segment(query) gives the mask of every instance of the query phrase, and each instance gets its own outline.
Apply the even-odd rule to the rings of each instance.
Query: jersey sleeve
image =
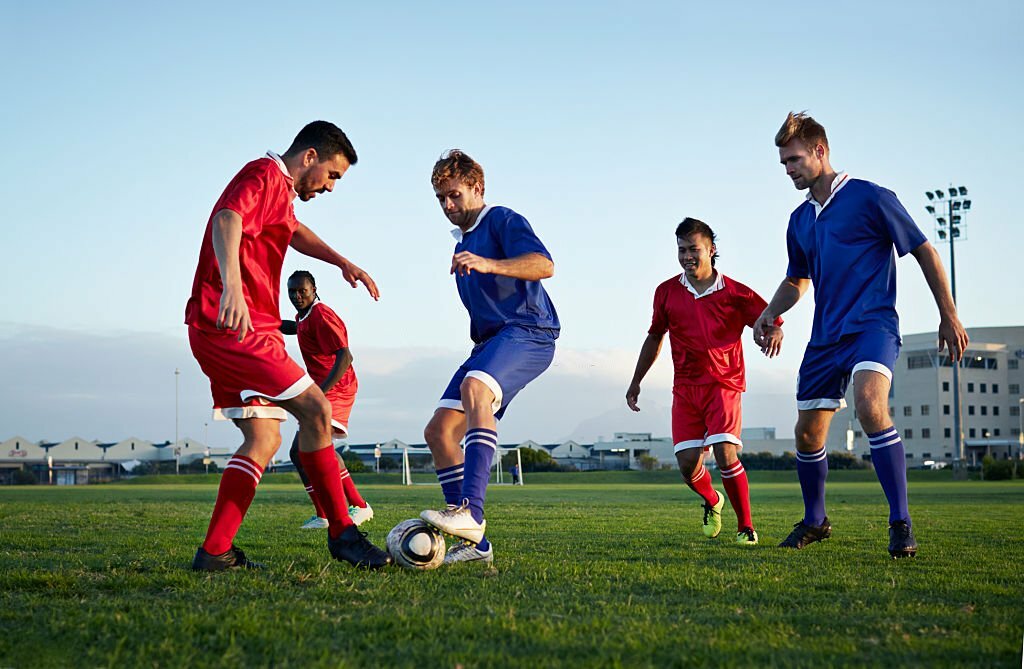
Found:
[[[237,213],[242,218],[243,226],[243,234],[253,236],[258,235],[262,228],[261,216],[256,215],[256,209],[264,190],[265,184],[262,174],[257,170],[248,167],[240,172],[227,186],[218,203],[218,209],[228,209]]]
[[[737,293],[740,298],[738,306],[743,322],[747,326],[752,327],[767,306],[767,302],[755,291],[744,285],[739,285]],[[777,318],[775,324],[781,327],[781,318]]]
[[[315,322],[315,335],[318,347],[324,354],[332,354],[343,348],[348,348],[348,340],[347,329],[344,323],[333,310],[322,307],[318,309],[319,317]]]
[[[800,246],[795,229],[795,223],[796,213],[791,217],[787,232],[788,269],[786,273],[788,277],[805,279],[810,277],[808,262],[802,247]]]
[[[662,337],[668,330],[668,322],[666,304],[667,292],[663,286],[659,286],[654,296],[652,321],[647,334]]]
[[[550,253],[536,235],[528,221],[522,216],[517,213],[510,211],[507,219],[498,228],[499,241],[508,259],[531,253],[538,253],[552,260]]]
[[[897,252],[898,256],[902,257],[928,240],[892,191],[884,188],[879,188],[877,205],[880,219]]]

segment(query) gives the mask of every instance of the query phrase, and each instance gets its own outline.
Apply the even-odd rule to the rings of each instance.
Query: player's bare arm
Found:
[[[486,274],[494,274],[529,281],[536,281],[548,278],[554,275],[554,264],[551,259],[539,253],[530,253],[508,259],[495,259],[482,257],[467,251],[453,255],[450,274],[467,275],[473,271]]]
[[[293,235],[290,246],[298,252],[308,256],[336,266],[342,271],[344,279],[353,287],[357,287],[358,283],[363,283],[374,301],[379,300],[380,294],[376,284],[369,274],[339,254],[304,224],[299,223],[298,227]]]
[[[648,334],[641,348],[633,377],[626,393],[626,402],[630,409],[639,413],[638,399],[640,392],[640,384],[647,373],[656,360],[660,352],[664,337],[652,334]]]
[[[349,348],[342,348],[335,352],[335,362],[324,381],[320,386],[322,391],[325,393],[338,383],[351,366],[353,360],[353,356]]]
[[[239,248],[242,235],[242,218],[238,213],[228,209],[222,209],[215,214],[212,220],[212,243],[220,271],[223,288],[217,320],[217,327],[229,330],[238,330],[238,341],[243,341],[247,332],[254,330],[242,286],[239,257]]]
[[[939,310],[940,322],[938,329],[938,352],[948,348],[951,359],[956,362],[961,359],[969,342],[969,338],[964,327],[958,317],[957,310],[948,285],[945,272],[938,253],[930,243],[927,241],[910,252],[919,264]]]
[[[796,304],[811,285],[810,279],[804,278],[786,277],[780,284],[771,300],[753,326],[753,334],[755,342],[764,352],[766,345],[766,339],[770,328],[775,327],[776,319],[785,313]]]

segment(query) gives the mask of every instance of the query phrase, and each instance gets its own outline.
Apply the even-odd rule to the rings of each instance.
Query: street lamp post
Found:
[[[1019,398],[1019,403],[1018,420],[1019,424],[1018,431],[1018,449],[1017,458],[1018,460],[1022,459],[1022,453],[1024,453],[1024,398]]]
[[[971,200],[967,198],[968,191],[965,186],[951,187],[947,189],[938,189],[924,193],[929,201],[925,208],[935,221],[935,232],[939,242],[948,240],[950,253],[950,271],[951,293],[955,305],[956,298],[955,240],[966,241],[966,214],[971,208]],[[966,466],[965,447],[963,436],[960,379],[960,363],[951,361],[953,376],[953,406],[954,434],[957,457],[956,469],[960,477],[967,473],[963,470]]]
[[[173,453],[175,457],[175,471],[176,475],[179,474],[179,448],[178,444],[179,434],[179,383],[180,371],[177,367],[174,372],[175,376],[175,437],[173,449]]]

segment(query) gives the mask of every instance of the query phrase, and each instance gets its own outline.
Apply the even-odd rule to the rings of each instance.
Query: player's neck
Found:
[[[709,273],[701,278],[696,278],[687,276],[687,280],[694,289],[700,294],[706,291],[710,286],[714,284],[717,279],[717,271],[712,267]]]
[[[820,205],[824,204],[832,194],[832,186],[838,174],[827,164],[822,173],[810,188],[812,198]]]

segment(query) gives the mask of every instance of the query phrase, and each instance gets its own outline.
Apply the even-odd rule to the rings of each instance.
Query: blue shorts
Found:
[[[459,388],[466,377],[476,378],[486,384],[496,396],[493,405],[496,419],[500,419],[516,394],[548,368],[553,359],[556,335],[555,331],[517,326],[507,326],[490,338],[476,345],[469,356],[452,378],[437,407],[464,411]]]
[[[863,370],[876,371],[886,376],[891,382],[893,369],[900,350],[900,338],[891,333],[880,331],[867,331],[844,336],[835,344],[820,346],[808,345],[799,371],[797,383],[797,404],[799,410],[820,409],[841,409],[846,406],[845,394],[852,375]]]

